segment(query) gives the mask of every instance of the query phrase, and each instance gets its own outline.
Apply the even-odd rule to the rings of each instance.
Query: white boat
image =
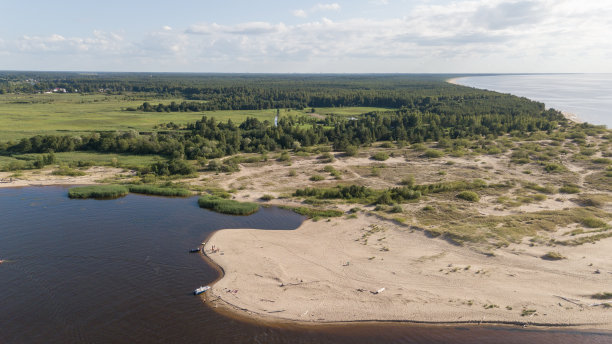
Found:
[[[204,292],[205,292],[210,289],[210,286],[202,286],[194,290],[194,295],[198,295]]]

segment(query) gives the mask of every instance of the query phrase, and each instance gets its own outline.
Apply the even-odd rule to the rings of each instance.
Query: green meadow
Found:
[[[130,130],[145,131],[154,131],[154,127],[160,124],[172,122],[179,125],[183,125],[194,122],[204,115],[215,118],[220,121],[226,121],[230,119],[236,123],[240,123],[248,117],[256,117],[262,120],[273,121],[276,113],[275,109],[263,110],[188,112],[154,112],[124,111],[129,107],[136,108],[146,101],[152,104],[162,103],[167,104],[172,101],[181,102],[181,99],[165,99],[151,98],[141,95],[111,95],[99,94],[91,95],[69,94],[5,94],[0,96],[0,141],[16,140],[40,134],[80,134],[93,131],[126,131]]]
[[[55,153],[55,159],[57,164],[79,167],[80,166],[113,166],[131,168],[135,168],[148,166],[157,161],[166,159],[158,155],[138,155],[110,153],[82,152],[74,151],[76,152],[61,152]],[[20,161],[25,162],[34,161],[39,157],[46,154],[15,154],[11,156],[0,156],[0,170],[4,170],[12,162],[16,162]]]

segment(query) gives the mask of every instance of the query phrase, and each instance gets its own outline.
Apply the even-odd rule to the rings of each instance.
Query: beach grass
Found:
[[[142,194],[162,196],[177,197],[188,197],[193,194],[188,190],[183,188],[169,187],[162,187],[151,185],[128,185],[129,192]]]
[[[129,191],[128,187],[119,185],[94,185],[92,186],[88,186],[74,187],[69,189],[68,196],[71,198],[84,199],[88,198],[103,199],[109,199],[121,197],[127,195]]]
[[[299,214],[310,218],[325,217],[325,218],[342,216],[344,214],[342,211],[325,209],[318,209],[305,207],[301,207],[281,206],[281,208],[291,210]]]
[[[211,195],[204,195],[198,199],[198,203],[200,207],[212,210],[213,211],[225,214],[236,215],[249,215],[254,213],[258,211],[259,205],[255,203],[247,202],[241,202],[222,198]]]
[[[82,176],[86,175],[86,173],[82,171],[74,169],[64,166],[63,166],[51,172],[52,175],[67,176]]]

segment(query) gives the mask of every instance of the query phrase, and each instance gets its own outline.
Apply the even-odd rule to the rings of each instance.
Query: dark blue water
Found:
[[[509,93],[545,103],[546,107],[577,115],[580,120],[593,124],[604,125],[612,129],[612,74],[529,74],[527,75],[500,75],[463,77],[455,80],[458,84],[505,93]]]
[[[194,288],[211,282],[218,277],[218,272],[207,264],[200,255],[186,252],[219,228],[242,228],[293,229],[300,225],[303,218],[291,212],[275,208],[265,208],[247,218],[221,215],[198,208],[196,199],[167,198],[133,195],[114,200],[71,200],[66,197],[67,189],[62,187],[37,188],[0,189],[0,258],[7,261],[0,265],[0,343],[181,343],[189,341],[203,343],[376,343],[385,342],[412,343],[612,343],[612,335],[608,333],[580,332],[565,329],[544,331],[509,327],[433,327],[402,324],[368,324],[341,326],[268,325],[256,322],[246,323],[217,314],[191,293]]]

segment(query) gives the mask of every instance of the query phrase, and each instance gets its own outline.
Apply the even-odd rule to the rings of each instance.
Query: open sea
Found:
[[[131,194],[123,198],[111,200],[70,200],[65,186],[0,189],[0,258],[6,261],[0,265],[0,343],[291,343],[554,343],[612,343],[612,331],[580,331],[569,328],[542,329],[513,326],[430,326],[399,323],[304,326],[294,324],[274,325],[253,321],[248,323],[218,314],[191,293],[195,288],[210,283],[220,276],[199,254],[187,253],[216,230],[224,228],[296,229],[305,218],[292,212],[273,207],[265,208],[250,216],[226,216],[198,208],[197,198],[167,198]]]
[[[526,74],[520,75],[506,74],[504,75],[489,75],[462,77],[455,79],[454,82],[461,85],[511,94],[524,97],[544,103],[547,108],[553,108],[560,111],[576,115],[580,121],[606,126],[612,129],[612,74]]]

